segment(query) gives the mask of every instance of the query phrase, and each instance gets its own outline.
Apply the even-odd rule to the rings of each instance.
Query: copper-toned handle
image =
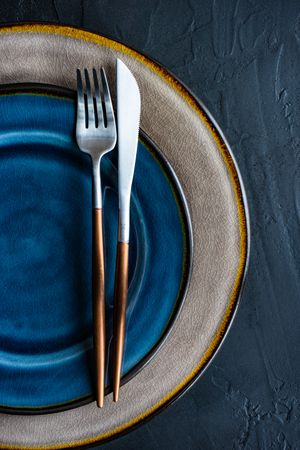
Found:
[[[125,336],[126,318],[127,295],[128,285],[128,261],[129,245],[128,243],[118,242],[117,253],[116,273],[115,280],[114,303],[114,358],[113,381],[113,397],[114,401],[118,401],[123,357]]]
[[[93,274],[93,306],[94,312],[93,316],[94,334],[94,346],[96,366],[96,380],[97,406],[102,408],[104,401],[105,365],[105,281],[104,258],[103,232],[102,219],[102,209],[94,209],[93,212]]]

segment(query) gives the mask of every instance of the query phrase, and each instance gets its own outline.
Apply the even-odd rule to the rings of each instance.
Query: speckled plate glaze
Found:
[[[105,407],[100,410],[93,402],[55,414],[24,415],[0,414],[0,448],[21,449],[47,449],[74,448],[96,445],[130,430],[164,408],[181,395],[202,374],[222,344],[236,312],[246,272],[249,255],[249,224],[245,194],[239,171],[227,141],[216,123],[204,106],[177,80],[165,69],[142,54],[106,37],[69,27],[36,24],[30,25],[12,26],[0,29],[0,54],[6,56],[1,59],[0,74],[0,83],[18,83],[31,82],[44,83],[76,89],[76,67],[104,67],[113,81],[116,57],[122,59],[134,74],[140,87],[142,103],[141,127],[166,157],[174,169],[182,187],[189,208],[193,232],[193,266],[189,280],[189,287],[177,319],[160,349],[147,365],[122,387],[119,403],[115,404],[110,394],[106,396]],[[172,255],[163,270],[167,272],[172,269]],[[164,293],[164,287],[161,283],[159,292]],[[143,182],[149,181],[145,175]]]
[[[79,151],[75,141],[75,93],[43,86],[4,87],[0,92],[0,176],[1,181],[0,200],[1,233],[0,290],[1,294],[0,311],[0,403],[3,409],[21,413],[55,411],[72,407],[93,400],[93,370],[91,266],[92,256],[92,213],[91,162],[89,156]],[[188,213],[179,183],[166,161],[143,134],[139,143],[131,204],[131,235],[126,343],[123,370],[123,382],[134,376],[153,355],[171,328],[184,296],[190,267],[189,260],[191,242]],[[107,299],[106,318],[109,362],[112,337],[113,296],[117,235],[117,151],[103,159],[102,165],[107,279],[106,284]],[[107,392],[111,392],[109,364],[106,378]]]

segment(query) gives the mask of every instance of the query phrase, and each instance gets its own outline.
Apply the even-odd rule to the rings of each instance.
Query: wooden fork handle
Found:
[[[93,315],[94,337],[94,345],[96,368],[96,399],[98,407],[102,407],[104,402],[105,372],[105,279],[104,256],[102,213],[102,209],[93,208],[93,213],[93,295]]]
[[[115,279],[114,302],[114,357],[113,380],[113,398],[115,402],[118,401],[120,385],[125,339],[126,317],[127,296],[128,286],[128,265],[129,243],[119,242],[118,241],[117,252],[116,272]]]

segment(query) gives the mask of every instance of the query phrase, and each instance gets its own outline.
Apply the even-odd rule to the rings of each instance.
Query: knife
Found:
[[[117,112],[118,144],[118,180],[119,212],[118,239],[114,295],[114,358],[113,381],[113,400],[118,402],[124,349],[126,322],[126,313],[128,282],[128,265],[129,245],[130,223],[130,203],[131,189],[135,165],[138,142],[141,102],[139,89],[136,81],[133,75],[124,63],[119,59],[117,59]]]

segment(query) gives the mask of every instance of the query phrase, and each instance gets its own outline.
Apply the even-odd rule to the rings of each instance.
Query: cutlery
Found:
[[[92,160],[93,174],[93,313],[94,343],[96,366],[97,406],[102,408],[104,401],[105,366],[105,276],[103,230],[101,179],[100,174],[101,157],[115,147],[117,135],[114,115],[109,88],[104,68],[100,70],[102,83],[98,81],[97,71],[93,68],[93,87],[92,87],[88,70],[84,68],[84,78],[81,74],[81,70],[77,69],[77,112],[76,135],[78,145],[81,151],[89,154]],[[85,90],[83,81],[85,79]],[[101,83],[102,87],[100,92]]]
[[[113,400],[118,402],[124,349],[126,321],[126,312],[128,281],[128,268],[130,217],[130,202],[131,190],[137,151],[139,127],[141,103],[139,89],[136,81],[133,75],[127,67],[121,60],[117,59],[117,84],[118,150],[118,179],[119,213],[118,240],[114,296],[114,356],[113,379]]]

